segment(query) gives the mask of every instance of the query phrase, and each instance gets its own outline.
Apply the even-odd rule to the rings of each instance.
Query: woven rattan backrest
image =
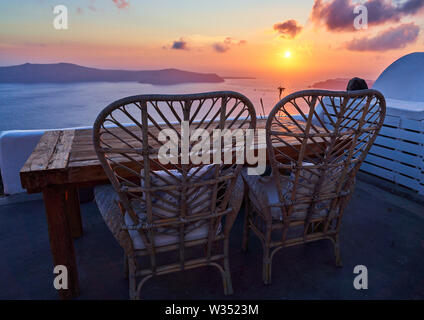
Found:
[[[295,215],[305,217],[305,229],[309,226],[310,219],[320,213],[327,219],[331,215],[342,212],[341,207],[350,193],[357,172],[374,141],[384,121],[386,105],[383,95],[375,90],[368,90],[345,92],[335,92],[320,90],[307,90],[294,93],[281,100],[272,110],[267,121],[267,146],[272,168],[272,173],[279,190],[279,206],[287,224],[291,221],[291,217]],[[277,148],[278,144],[286,148]]]
[[[184,247],[185,235],[204,224],[209,228],[208,237],[212,241],[220,225],[221,218],[232,211],[228,204],[230,194],[242,165],[233,164],[203,164],[183,163],[181,152],[182,142],[178,145],[178,162],[165,164],[159,158],[160,149],[171,139],[162,140],[159,136],[160,131],[167,129],[180,140],[182,136],[181,127],[185,124],[189,125],[191,133],[195,129],[202,128],[208,131],[212,139],[213,129],[256,128],[256,117],[252,103],[244,96],[235,92],[211,92],[207,93],[182,95],[142,95],[125,98],[112,103],[100,113],[94,125],[94,145],[99,159],[110,181],[118,194],[123,213],[127,213],[132,219],[132,228],[137,230],[144,242],[146,248],[153,254],[155,249],[154,238],[161,235],[179,236],[179,247]],[[206,140],[190,139],[190,149]],[[224,144],[220,149],[214,152],[223,152]],[[227,227],[224,232],[229,232]]]

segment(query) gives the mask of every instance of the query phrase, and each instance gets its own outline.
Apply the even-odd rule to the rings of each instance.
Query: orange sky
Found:
[[[28,62],[37,63],[70,62],[92,67],[138,69],[178,68],[187,70],[217,73],[224,76],[251,76],[281,79],[296,83],[307,84],[328,78],[358,76],[369,79],[375,79],[381,71],[397,58],[414,51],[424,51],[424,42],[422,32],[423,11],[420,7],[412,13],[392,6],[393,19],[373,23],[365,30],[329,30],[331,22],[323,13],[321,22],[311,18],[314,0],[283,1],[212,1],[203,2],[193,1],[182,2],[178,5],[176,1],[163,1],[152,3],[141,1],[124,1],[124,8],[118,8],[113,1],[78,0],[60,2],[68,7],[69,30],[55,30],[52,26],[53,16],[52,9],[56,2],[45,0],[25,1],[26,6],[19,6],[16,1],[1,1],[0,6],[0,65],[10,65]],[[280,32],[275,26],[293,19],[302,30],[295,34]],[[347,43],[355,39],[368,39],[370,50],[356,51],[347,48]],[[401,28],[410,23],[413,33],[417,27],[419,34],[406,34],[407,30]],[[351,0],[323,0],[323,4],[334,2],[352,4]],[[370,21],[376,20],[369,11]],[[383,50],[379,49],[380,44],[388,48]]]

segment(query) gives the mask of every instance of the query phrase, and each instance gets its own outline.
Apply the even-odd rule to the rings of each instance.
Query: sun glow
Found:
[[[284,58],[289,59],[292,57],[292,53],[290,51],[286,51],[284,54]]]

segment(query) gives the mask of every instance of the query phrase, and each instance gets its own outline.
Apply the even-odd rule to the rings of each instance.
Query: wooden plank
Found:
[[[379,166],[384,167],[395,172],[398,172],[413,178],[419,178],[421,174],[420,170],[419,168],[407,166],[400,163],[396,161],[391,160],[380,157],[370,154],[368,154],[366,158],[367,162],[373,163]]]
[[[33,171],[42,170],[48,168],[49,161],[55,149],[61,135],[61,131],[46,131],[43,135],[32,153],[25,163],[20,172],[29,172]]]
[[[69,153],[72,147],[75,130],[59,130],[55,131],[49,131],[45,132],[34,150],[20,171],[21,184],[29,193],[38,192],[45,186],[53,184],[66,184],[66,171],[69,158]]]
[[[58,187],[48,187],[44,189],[43,194],[46,211],[50,244],[53,257],[54,266],[61,265],[65,266],[67,268],[68,276],[68,289],[62,289],[58,290],[59,294],[62,299],[68,299],[75,298],[79,292],[79,287],[76,261],[75,256],[75,252],[69,224],[66,212],[66,208],[65,189]]]
[[[364,162],[361,166],[360,170],[370,173],[388,180],[415,190],[419,191],[422,187],[417,180],[404,176],[392,171],[381,168],[370,163]]]
[[[394,180],[395,173],[393,171],[387,170],[383,168],[376,166],[371,163],[366,162],[366,159],[362,164],[360,168],[360,170],[376,175],[391,181],[395,181]]]
[[[406,140],[418,143],[423,143],[423,134],[421,133],[405,130],[398,128],[394,128],[383,126],[379,134],[382,135],[387,136],[394,137],[398,139]]]
[[[421,128],[421,121],[419,120],[412,119],[402,118],[400,123],[400,127],[402,128],[416,131],[423,132],[423,128]]]
[[[388,126],[399,127],[401,122],[400,117],[388,115],[387,114],[384,120],[384,125]]]
[[[424,179],[424,120],[421,118],[416,119],[403,117],[403,116],[387,114],[385,118],[383,126],[361,169],[365,171],[376,175],[413,189],[423,193]],[[330,109],[330,118],[335,118],[334,111]],[[331,123],[327,117],[324,122]],[[341,109],[336,107],[337,110]]]
[[[57,142],[56,147],[53,152],[49,160],[47,169],[66,169],[68,163],[69,157],[70,152],[74,138],[75,130],[66,130],[62,131]]]
[[[377,145],[373,145],[369,152],[371,154],[373,154],[377,156],[381,156],[412,165],[416,167],[420,167],[421,163],[421,159],[415,155],[411,155],[398,150],[394,150],[383,147]]]
[[[398,174],[399,175],[395,175],[395,182],[401,185],[405,186],[414,190],[419,190],[420,186],[419,182],[415,179]]]
[[[422,151],[422,147],[421,145],[408,142],[387,137],[377,136],[375,143],[380,145],[389,147],[411,153],[419,155]]]

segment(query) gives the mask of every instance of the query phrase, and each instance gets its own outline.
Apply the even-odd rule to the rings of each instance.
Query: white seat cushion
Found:
[[[102,185],[95,188],[94,192],[96,202],[100,212],[104,218],[110,220],[110,217],[114,217],[127,226],[129,234],[133,243],[134,249],[139,250],[145,249],[145,244],[134,226],[146,219],[145,208],[139,201],[133,201],[132,205],[137,215],[139,221],[134,223],[128,214],[125,213],[123,222],[121,218],[122,214],[118,204],[119,198],[112,185]],[[179,206],[179,199],[170,195],[166,192],[161,191],[153,192],[152,201],[154,214],[160,217],[173,217],[179,214],[174,212]],[[211,191],[209,186],[203,186],[196,189],[188,198],[189,215],[202,212],[211,205]],[[190,241],[208,237],[209,224],[207,220],[202,220],[192,225],[190,229],[186,228],[185,240]],[[179,242],[179,235],[175,233],[172,229],[160,228],[158,231],[154,241],[156,246],[163,246]],[[157,171],[156,175],[152,174],[152,183],[156,186],[164,186],[176,180],[164,172]],[[209,173],[214,170],[207,172],[209,166],[205,166],[196,173],[194,169],[190,170],[194,179],[200,179],[205,180],[210,179]],[[221,230],[221,223],[216,231],[218,235]],[[107,225],[111,228],[110,221],[106,221]],[[178,172],[174,172],[175,177],[179,176]],[[160,200],[165,198],[168,202]],[[111,230],[114,235],[114,230]]]
[[[262,177],[255,175],[248,175],[247,170],[243,170],[242,175],[249,188],[249,196],[253,204],[260,210],[265,210],[269,208],[273,219],[283,220],[283,215],[280,207],[272,206],[280,203],[278,194],[278,190],[273,176]],[[298,180],[298,186],[296,192],[295,201],[299,201],[300,199],[310,197],[313,193],[315,185],[318,181],[318,169],[313,168],[302,170]],[[342,171],[341,166],[327,171],[327,174],[320,190],[320,194],[327,194],[335,191],[336,183],[340,178]],[[292,195],[292,193],[295,177],[293,173],[289,176],[284,176],[280,175],[280,184],[282,191],[283,201],[289,205]],[[294,206],[291,216],[291,220],[304,220],[309,206],[308,201],[301,202]],[[329,206],[331,200],[324,200],[317,203],[315,207],[315,211],[312,215],[313,218],[318,218],[326,216],[328,212]],[[313,164],[307,163],[302,163],[306,167]]]
[[[170,191],[160,190],[153,193],[151,198],[152,204],[152,212],[156,217],[165,218],[174,217],[180,213],[179,207],[180,205],[180,193],[177,191]],[[212,191],[210,186],[203,186],[199,187],[192,187],[187,192],[188,196],[186,201],[187,205],[188,215],[191,215],[207,211],[211,204]],[[177,170],[169,170],[171,174],[164,171],[155,171],[150,174],[150,182],[152,187],[158,187],[173,186],[177,184],[181,184],[182,176]],[[214,171],[210,164],[199,169],[193,168],[189,171],[187,179],[190,179],[190,183],[194,183],[208,180],[212,178]],[[145,187],[144,179],[141,179],[141,187]],[[143,169],[140,175],[144,176]],[[145,201],[145,197],[143,194],[143,198]]]

